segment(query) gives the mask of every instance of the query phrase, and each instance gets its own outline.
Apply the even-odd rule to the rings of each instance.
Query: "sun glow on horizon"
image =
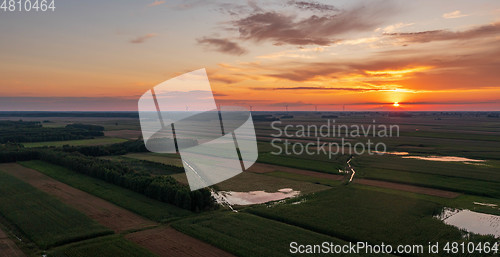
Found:
[[[401,105],[397,102],[394,102],[393,106],[395,107],[399,107]]]

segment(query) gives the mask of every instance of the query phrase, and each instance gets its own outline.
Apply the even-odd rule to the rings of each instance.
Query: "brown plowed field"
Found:
[[[134,230],[157,225],[156,223],[115,205],[102,199],[67,185],[49,177],[35,170],[27,168],[15,163],[7,163],[5,164],[0,164],[0,170],[18,178],[43,191],[58,198],[61,201],[87,215],[102,225],[111,229],[116,232],[120,232],[130,230]]]

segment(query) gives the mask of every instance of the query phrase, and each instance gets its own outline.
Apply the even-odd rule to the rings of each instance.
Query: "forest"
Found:
[[[59,141],[83,139],[91,139],[100,136],[104,136],[104,127],[95,125],[77,124],[70,124],[63,127],[59,127],[51,128],[43,127],[42,122],[36,121],[24,121],[20,120],[18,121],[0,121],[0,143],[4,144],[7,143],[41,142],[46,141]]]

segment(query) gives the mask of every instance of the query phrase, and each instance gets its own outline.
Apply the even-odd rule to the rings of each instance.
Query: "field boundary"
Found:
[[[17,178],[46,193],[55,197],[62,202],[78,210],[105,227],[109,228],[116,232],[120,232],[154,226],[159,224],[141,217],[136,214],[97,197],[58,181],[35,170],[27,168],[17,163],[7,163],[5,164],[0,164],[0,168],[6,173]]]
[[[403,183],[392,182],[380,180],[376,180],[359,178],[360,179],[355,178],[352,183],[378,187],[403,191],[447,198],[455,198],[461,195],[461,193],[450,191],[426,187],[419,186]],[[341,175],[331,174],[316,171],[301,169],[286,167],[276,165],[260,163],[255,163],[248,171],[259,173],[265,173],[275,171],[287,172],[301,175],[305,175],[315,177],[317,178],[330,179],[339,181],[345,178]]]
[[[2,251],[1,256],[18,257],[25,257],[26,255],[16,244],[12,239],[8,237],[7,233],[2,230],[2,228],[0,228],[0,248]]]

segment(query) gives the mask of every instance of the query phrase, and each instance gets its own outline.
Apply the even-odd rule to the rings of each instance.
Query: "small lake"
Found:
[[[500,216],[493,215],[481,213],[476,212],[468,210],[462,210],[450,208],[444,208],[443,212],[435,218],[442,220],[446,224],[454,226],[472,233],[483,235],[493,235],[497,238],[500,238]]]
[[[379,154],[385,154],[401,156],[401,158],[410,159],[415,159],[431,161],[452,162],[462,162],[468,164],[485,165],[480,163],[484,162],[484,160],[470,159],[470,158],[451,156],[433,156],[435,155],[427,156],[420,156],[412,155],[411,156],[409,152],[383,152],[373,151],[374,153]]]
[[[461,157],[449,156],[404,156],[401,158],[406,158],[424,160],[433,161],[452,162],[462,162],[466,163],[471,162],[484,162],[484,160],[479,160]]]
[[[277,192],[254,191],[246,192],[224,191],[220,191],[213,195],[219,203],[222,203],[232,205],[247,205],[258,204],[286,199],[298,196],[300,193],[300,191],[296,191],[290,188],[279,189]]]

